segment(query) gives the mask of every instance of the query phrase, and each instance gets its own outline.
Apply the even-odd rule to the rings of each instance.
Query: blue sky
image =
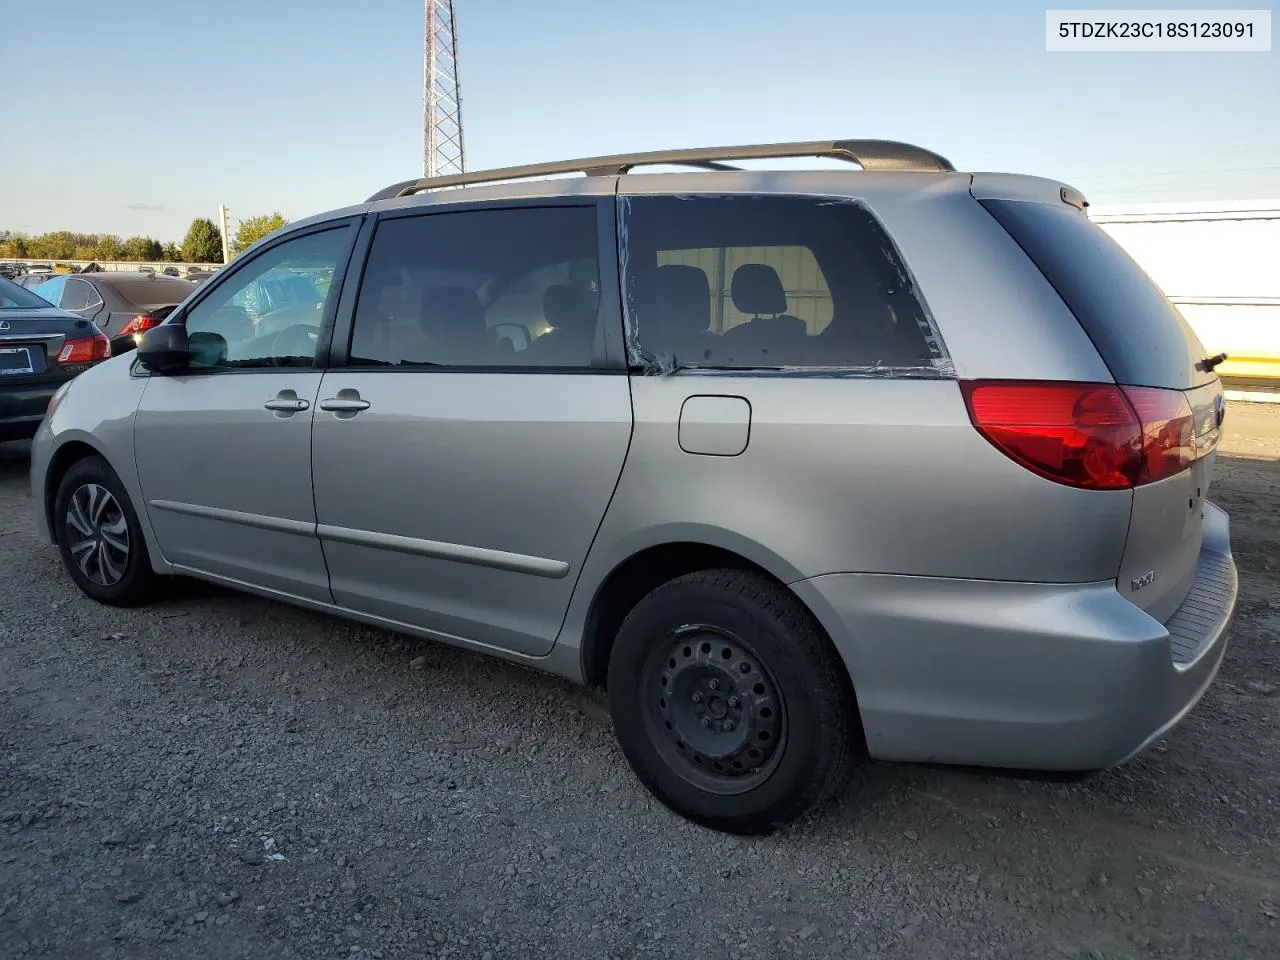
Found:
[[[457,0],[468,168],[667,147],[853,137],[904,139],[934,148],[963,169],[1006,170],[1055,177],[1077,184],[1095,203],[1280,198],[1280,54],[1112,54],[1046,53],[1044,4],[1000,1],[870,4],[838,0],[650,0],[617,4],[595,0]],[[180,239],[191,219],[229,205],[232,219],[277,209],[291,219],[361,200],[388,183],[421,173],[422,3],[418,0],[114,0],[6,4],[0,40],[9,110],[0,127],[0,228],[38,232],[60,228]],[[1262,5],[1198,1],[1197,9]],[[37,111],[13,111],[25,97],[44,105]]]

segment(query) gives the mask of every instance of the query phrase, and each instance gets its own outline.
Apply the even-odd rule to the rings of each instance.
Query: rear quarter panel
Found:
[[[1068,583],[1114,580],[1125,543],[1132,495],[1127,491],[1079,491],[1047,481],[1019,467],[981,438],[970,424],[958,384],[952,380],[892,380],[680,374],[632,379],[635,424],[630,453],[570,608],[563,637],[578,637],[596,588],[618,564],[644,548],[664,543],[699,542],[734,551],[787,582],[838,572],[904,574],[909,576]],[[706,456],[683,452],[678,437],[680,412],[686,398],[697,395],[735,395],[749,398],[752,414],[748,447],[739,456]]]
[[[677,375],[633,379],[635,426],[631,452],[599,538],[602,545],[633,540],[639,531],[661,526],[726,531],[726,540],[746,538],[780,560],[778,574],[789,581],[836,572],[873,572],[924,576],[1082,583],[1115,577],[1127,530],[1131,494],[1080,491],[1054,484],[1018,467],[981,438],[971,426],[957,383],[950,380]],[[752,413],[748,446],[740,456],[691,455],[682,450],[677,436],[681,408],[688,396],[716,394],[748,397]]]

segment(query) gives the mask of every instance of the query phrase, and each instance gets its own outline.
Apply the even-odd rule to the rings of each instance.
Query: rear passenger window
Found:
[[[590,205],[448,212],[384,220],[377,227],[359,293],[350,348],[352,365],[482,368],[499,367],[584,368],[592,364],[600,291],[595,208]]]
[[[1036,202],[987,199],[981,201],[1049,281],[1078,320],[1118,383],[1186,390],[1215,380],[1216,374],[1197,365],[1207,354],[1192,328],[1165,295],[1112,237],[1072,207]]]
[[[943,357],[941,345],[890,239],[868,210],[856,202],[818,198],[770,196],[644,197],[631,197],[624,202],[625,283],[633,363],[718,368],[850,367],[855,368],[922,368]]]
[[[64,288],[59,304],[62,309],[69,310],[79,310],[88,308],[91,304],[99,299],[91,286],[85,282],[80,280],[68,279]]]

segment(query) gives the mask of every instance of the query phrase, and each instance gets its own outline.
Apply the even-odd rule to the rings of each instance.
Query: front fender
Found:
[[[49,513],[57,479],[69,463],[91,452],[100,456],[110,465],[120,479],[137,515],[154,569],[161,573],[171,572],[163,559],[150,523],[137,471],[134,453],[134,421],[138,407],[150,378],[132,376],[133,357],[125,355],[105,361],[79,375],[57,406],[41,425],[32,445],[31,481],[33,500],[42,534],[52,541],[52,525]]]

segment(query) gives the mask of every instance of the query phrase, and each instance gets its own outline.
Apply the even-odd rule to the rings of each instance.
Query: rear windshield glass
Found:
[[[23,287],[5,278],[0,277],[0,310],[25,309],[48,309],[51,304]]]
[[[115,281],[109,286],[125,301],[136,306],[148,306],[170,304],[176,305],[186,298],[196,287],[185,280],[164,278],[146,279],[141,278],[136,280]]]
[[[1037,202],[988,199],[980,201],[1030,257],[1078,320],[1119,384],[1185,389],[1214,380],[1213,373],[1196,370],[1196,364],[1207,356],[1197,336],[1164,294],[1113,238],[1074,209]]]
[[[819,367],[932,369],[943,352],[891,241],[869,211],[859,203],[821,198],[778,196],[646,196],[627,198],[622,209],[626,284],[631,362],[660,370],[676,367],[733,368]]]

